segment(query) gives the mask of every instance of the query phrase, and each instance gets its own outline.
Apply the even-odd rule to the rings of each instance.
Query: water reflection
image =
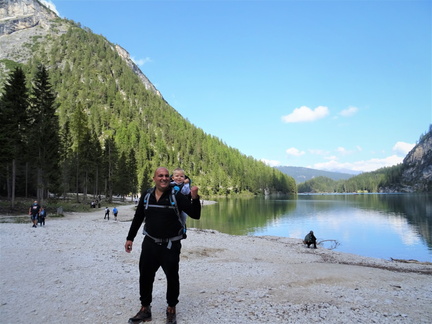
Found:
[[[203,207],[201,221],[188,221],[188,226],[200,228],[213,229],[226,233],[236,235],[271,235],[296,238],[302,239],[310,230],[314,230],[319,241],[326,240],[337,240],[340,244],[336,249],[340,251],[387,259],[391,258],[410,259],[425,261],[432,261],[432,195],[408,194],[387,195],[381,194],[363,194],[361,195],[301,195],[294,197],[274,198],[266,199],[262,198],[242,199],[219,199],[217,204]]]

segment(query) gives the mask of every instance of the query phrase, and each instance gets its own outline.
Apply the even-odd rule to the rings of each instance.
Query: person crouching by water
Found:
[[[166,299],[168,306],[166,310],[167,324],[176,324],[176,307],[180,293],[179,266],[182,235],[178,234],[184,228],[179,218],[179,213],[184,212],[194,219],[200,219],[201,213],[201,206],[197,186],[191,187],[191,200],[179,193],[174,196],[178,208],[173,208],[171,202],[173,193],[170,184],[170,173],[165,167],[158,167],[152,178],[156,186],[148,191],[149,195],[144,193],[141,197],[126,239],[125,250],[128,254],[132,251],[133,241],[143,221],[145,234],[142,246],[139,264],[140,277],[139,281],[141,308],[135,316],[129,319],[129,323],[139,323],[143,321],[151,321],[152,316],[151,311],[152,294],[155,274],[161,266],[167,279]]]
[[[308,245],[306,246],[309,248],[312,243],[315,249],[317,248],[316,243],[317,240],[315,236],[314,235],[313,231],[310,231],[305,237],[303,243]]]

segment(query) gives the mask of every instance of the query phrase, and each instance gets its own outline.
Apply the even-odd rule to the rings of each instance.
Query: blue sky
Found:
[[[262,160],[270,165],[299,166],[325,170],[366,172],[400,163],[422,134],[427,132],[432,121],[432,69],[431,62],[432,22],[432,2],[428,0],[370,1],[319,1],[223,0],[215,1],[78,0],[50,0],[59,15],[79,23],[127,50],[143,72],[158,89],[170,105],[196,126],[246,155]]]

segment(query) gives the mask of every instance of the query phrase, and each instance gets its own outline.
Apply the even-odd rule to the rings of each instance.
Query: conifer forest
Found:
[[[60,197],[74,192],[78,200],[86,200],[101,195],[106,196],[108,201],[115,195],[125,196],[138,194],[152,185],[153,172],[157,166],[164,166],[171,170],[180,166],[192,180],[192,185],[198,185],[202,196],[276,193],[297,193],[294,179],[235,149],[186,120],[160,96],[146,89],[141,80],[118,54],[113,45],[103,37],[72,23],[67,33],[41,40],[36,39],[30,44],[33,55],[25,64],[3,59],[9,73],[0,83],[0,125],[0,195],[6,196],[13,201],[15,196],[36,197],[40,200],[45,199],[50,195]]]

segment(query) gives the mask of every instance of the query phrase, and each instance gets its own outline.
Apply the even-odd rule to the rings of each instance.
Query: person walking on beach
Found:
[[[38,221],[40,226],[45,226],[45,219],[47,215],[46,210],[44,207],[41,207],[39,214],[39,216]]]
[[[113,209],[113,213],[115,220],[116,222],[117,220],[118,210],[115,206]]]
[[[39,205],[37,200],[35,200],[33,204],[30,206],[29,210],[29,214],[31,218],[33,225],[32,227],[35,228],[37,227],[38,217],[39,217],[40,205]]]
[[[110,209],[107,207],[105,209],[105,214],[104,219],[108,218],[107,219],[109,220]]]
[[[168,324],[176,324],[176,307],[180,293],[179,268],[182,235],[179,235],[183,226],[180,220],[179,212],[185,211],[193,219],[200,219],[201,213],[201,206],[198,193],[198,186],[191,187],[191,200],[179,193],[175,197],[176,205],[171,205],[173,200],[168,169],[159,166],[154,173],[153,180],[155,184],[154,188],[148,190],[148,194],[142,194],[126,239],[125,250],[128,254],[132,251],[133,241],[143,221],[145,236],[143,240],[139,264],[140,276],[139,280],[141,308],[135,316],[129,319],[129,323],[138,323],[142,321],[152,321],[151,308],[153,285],[156,272],[161,266],[165,274],[167,281],[166,301],[168,305],[166,312]]]

